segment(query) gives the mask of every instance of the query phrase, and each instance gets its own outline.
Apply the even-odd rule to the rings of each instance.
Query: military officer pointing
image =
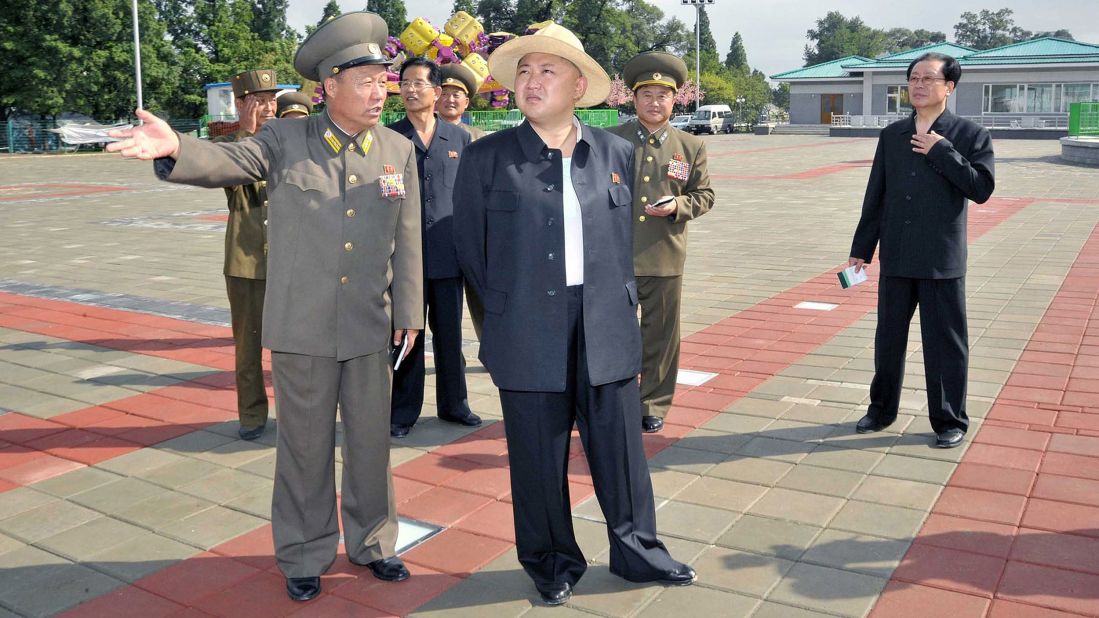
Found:
[[[269,264],[263,335],[264,346],[270,348],[279,421],[272,515],[276,560],[286,579],[290,598],[305,601],[320,593],[320,577],[335,560],[340,539],[334,479],[334,452],[337,404],[344,428],[342,496],[343,541],[350,562],[368,566],[377,578],[389,581],[405,580],[410,574],[395,553],[397,522],[389,460],[388,428],[392,371],[388,353],[392,341],[417,336],[423,325],[423,274],[419,190],[415,155],[408,139],[378,125],[386,95],[386,24],[377,14],[364,11],[347,13],[324,23],[300,45],[293,64],[303,77],[324,83],[326,112],[301,121],[269,121],[257,135],[234,143],[212,144],[177,134],[151,113],[137,110],[145,125],[111,134],[124,139],[107,147],[125,156],[153,160],[158,176],[169,181],[209,187],[228,186],[267,179],[269,197]]]
[[[662,52],[646,52],[636,56],[623,67],[623,80],[634,93],[637,119],[609,130],[634,144],[634,267],[641,310],[642,368],[641,378],[642,428],[645,432],[658,432],[663,426],[663,420],[672,404],[677,378],[680,347],[680,313],[683,271],[686,256],[687,222],[709,212],[714,202],[714,192],[710,187],[704,141],[669,125],[675,94],[687,79],[687,69],[681,58]]]
[[[238,435],[245,440],[254,440],[263,433],[268,417],[268,403],[262,365],[262,318],[266,284],[267,218],[268,191],[264,180],[224,188],[230,213],[226,228],[224,269],[235,347],[235,373],[239,424]],[[277,84],[274,70],[253,70],[234,75],[231,81],[239,117],[239,127],[236,132],[216,138],[214,142],[235,142],[254,135],[268,120],[275,117]]]

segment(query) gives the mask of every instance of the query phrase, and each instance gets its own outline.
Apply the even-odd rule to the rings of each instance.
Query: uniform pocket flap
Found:
[[[487,312],[499,315],[505,311],[507,299],[506,293],[490,289],[485,289],[483,302],[486,313]]]
[[[609,190],[612,203],[616,206],[622,206],[629,205],[632,198],[630,190],[627,186],[621,184],[611,185]]]
[[[284,179],[285,183],[296,187],[304,191],[314,191],[323,192],[326,186],[332,184],[334,180],[321,176],[299,170],[291,169],[286,172]]]

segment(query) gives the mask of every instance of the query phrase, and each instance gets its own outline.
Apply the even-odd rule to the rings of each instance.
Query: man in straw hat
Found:
[[[636,318],[637,293],[633,276],[631,203],[632,147],[627,141],[578,122],[573,109],[598,104],[608,96],[610,81],[603,69],[587,54],[574,34],[555,23],[504,44],[490,56],[490,73],[513,92],[526,122],[476,141],[466,149],[455,186],[455,234],[460,261],[485,307],[480,357],[500,391],[508,449],[518,558],[548,605],[565,603],[587,566],[573,533],[567,472],[571,429],[577,423],[611,541],[610,571],[630,581],[686,585],[695,581],[693,569],[673,559],[657,538],[654,499],[641,437],[637,376],[640,363],[640,335]]]
[[[235,350],[235,377],[239,425],[238,434],[241,439],[248,441],[257,439],[264,432],[268,417],[268,401],[262,363],[262,318],[266,285],[267,217],[268,198],[265,180],[225,187],[229,216],[226,227],[224,270]],[[270,119],[275,118],[277,83],[275,70],[251,70],[232,76],[231,83],[239,118],[239,129],[233,133],[215,138],[214,142],[235,142],[252,136]]]
[[[687,67],[680,58],[664,52],[645,52],[634,57],[623,67],[623,80],[633,93],[638,118],[609,130],[634,144],[633,212],[634,230],[634,266],[641,310],[642,360],[641,381],[642,430],[650,433],[660,431],[673,399],[677,380],[680,344],[680,305],[687,239],[687,222],[709,212],[714,202],[714,193],[710,186],[705,145],[701,139],[669,126],[675,95],[687,79]]]
[[[303,77],[324,83],[326,112],[300,121],[270,121],[255,137],[228,144],[210,144],[174,133],[165,122],[139,109],[142,126],[114,133],[127,139],[108,146],[124,156],[156,160],[157,175],[170,181],[212,187],[269,180],[269,269],[262,343],[271,350],[279,422],[272,519],[277,564],[287,578],[287,593],[295,600],[309,600],[320,592],[320,577],[335,560],[339,543],[334,476],[334,451],[337,404],[344,425],[342,515],[346,553],[353,563],[367,565],[377,578],[397,582],[410,574],[395,554],[397,523],[389,461],[388,426],[392,369],[389,360],[389,346],[407,336],[414,339],[423,325],[420,202],[416,163],[410,142],[378,124],[386,96],[386,24],[377,14],[363,11],[347,13],[324,23],[300,45],[294,66]]]
[[[298,91],[292,91],[283,93],[277,97],[277,106],[276,117],[281,118],[303,118],[311,115],[313,106],[312,101],[309,96],[302,92]]]

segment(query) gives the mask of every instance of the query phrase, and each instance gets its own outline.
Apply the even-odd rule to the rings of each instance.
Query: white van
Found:
[[[693,114],[688,124],[687,131],[694,134],[704,133],[716,134],[721,131],[726,118],[730,118],[732,114],[730,106],[722,104],[704,105],[699,107],[697,111]]]

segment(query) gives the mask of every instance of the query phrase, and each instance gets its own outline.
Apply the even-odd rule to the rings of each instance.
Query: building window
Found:
[[[985,84],[984,89],[983,112],[988,113],[1067,113],[1072,102],[1099,100],[1099,83],[1071,83],[1067,84],[1045,83],[1043,84]]]
[[[907,114],[912,112],[912,108],[910,104],[908,86],[887,86],[887,100],[886,111],[890,114]]]

